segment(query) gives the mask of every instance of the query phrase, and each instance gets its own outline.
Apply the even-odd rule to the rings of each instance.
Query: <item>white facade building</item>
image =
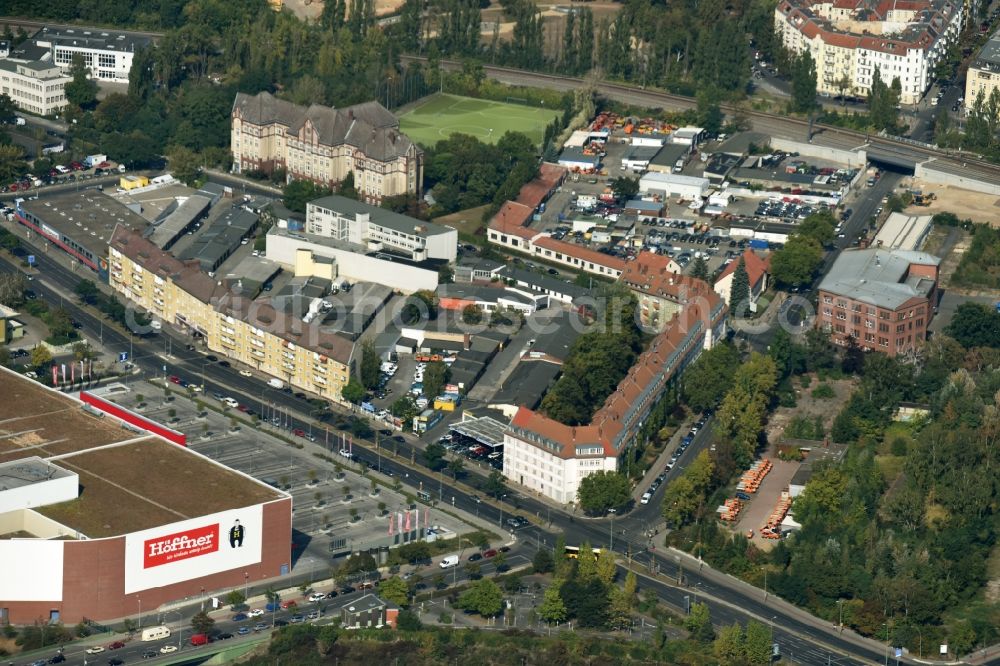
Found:
[[[143,34],[83,27],[54,27],[46,26],[24,43],[11,51],[9,58],[21,61],[40,61],[56,65],[64,72],[68,72],[74,57],[79,55],[90,72],[91,78],[99,80],[127,84],[135,53],[151,44],[153,39]]]
[[[798,54],[808,51],[815,65],[818,91],[826,95],[869,95],[876,67],[887,86],[897,77],[901,86],[901,104],[916,104],[932,83],[934,69],[960,34],[964,15],[963,5],[952,0],[838,0],[829,1],[798,0],[781,0],[775,10],[775,31],[786,51]]]
[[[11,60],[0,60],[0,93],[8,95],[19,109],[39,115],[52,115],[62,110],[66,105],[65,86],[71,79],[56,66],[38,61],[22,62]]]
[[[311,202],[307,206],[306,232],[365,247],[373,251],[383,250],[404,254],[414,261],[433,259],[454,262],[457,257],[458,236],[456,229],[419,220],[337,195],[333,195]]]

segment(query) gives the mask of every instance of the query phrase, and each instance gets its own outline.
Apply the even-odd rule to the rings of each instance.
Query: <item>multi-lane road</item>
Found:
[[[802,663],[815,663],[819,655],[844,665],[882,661],[883,649],[877,643],[850,634],[840,635],[832,625],[764,594],[761,590],[705,567],[684,563],[687,556],[658,549],[651,551],[645,533],[656,517],[658,499],[620,518],[601,519],[567,516],[560,508],[512,491],[502,503],[482,502],[425,468],[400,462],[413,458],[420,460],[421,444],[409,437],[399,447],[399,458],[376,454],[373,443],[355,438],[355,452],[363,463],[376,463],[407,485],[432,489],[447,485],[442,501],[502,527],[514,506],[534,520],[533,524],[516,532],[519,542],[552,548],[558,533],[563,533],[568,544],[592,543],[631,557],[637,564],[661,574],[654,578],[644,577],[645,585],[656,587],[662,598],[678,609],[685,609],[685,598],[708,602],[716,623],[725,624],[755,618],[774,626],[775,641],[782,647],[785,656]],[[128,335],[88,308],[79,307],[72,295],[80,279],[93,277],[83,269],[74,272],[39,252],[41,265],[30,287],[42,298],[52,303],[62,303],[92,339],[101,336],[104,348],[113,352],[130,351],[138,372],[148,377],[162,376],[166,364],[168,374],[177,374],[188,379],[203,378],[206,392],[220,391],[252,406],[261,402],[263,385],[257,380],[240,376],[235,369],[206,362],[201,353],[179,352],[189,340],[166,327],[160,335],[149,339]],[[270,390],[265,398],[288,412],[292,428],[307,428],[311,404],[286,393]],[[680,472],[685,463],[707,444],[706,430],[701,431],[677,468],[668,473],[668,482]],[[174,351],[188,356],[166,357],[164,338],[171,338]],[[19,270],[4,256],[0,262],[0,271]],[[683,573],[681,585],[676,583],[680,569]]]

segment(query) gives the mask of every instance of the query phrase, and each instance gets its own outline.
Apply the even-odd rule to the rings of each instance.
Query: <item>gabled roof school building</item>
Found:
[[[277,169],[286,169],[289,180],[308,180],[326,186],[335,186],[353,173],[355,189],[369,202],[380,202],[383,198],[404,195],[418,195],[422,192],[424,153],[408,136],[400,132],[398,119],[378,102],[368,102],[338,109],[316,104],[306,107],[279,99],[266,92],[257,95],[237,94],[231,114],[231,146],[234,172],[260,171],[270,173]]]

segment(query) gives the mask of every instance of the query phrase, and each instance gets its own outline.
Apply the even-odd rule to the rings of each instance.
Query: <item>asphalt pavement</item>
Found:
[[[77,305],[71,294],[80,279],[94,277],[84,268],[75,273],[44,256],[32,288],[51,303],[61,301],[91,337],[102,336],[104,346],[110,350],[130,351],[139,372],[153,378],[166,372],[188,378],[204,377],[205,392],[219,391],[251,404],[263,399],[260,380],[241,377],[235,369],[205,362],[203,357],[165,359],[163,337],[172,339],[174,349],[182,349],[187,339],[166,327],[159,336],[147,339],[128,335],[111,325],[105,326],[101,316]],[[683,592],[710,603],[716,623],[723,624],[752,617],[773,619],[776,634],[790,645],[801,643],[801,653],[827,650],[863,660],[832,663],[861,663],[880,660],[883,655],[867,639],[837,635],[836,629],[800,610],[773,599],[765,602],[762,590],[704,567],[701,571],[685,569]],[[654,567],[667,577],[676,577],[679,565],[669,553],[649,550],[643,531],[656,509],[655,501],[641,511],[615,519],[574,518],[556,511],[554,530],[533,524],[516,532],[519,540],[541,547],[552,547],[561,528],[569,545],[590,541],[591,545],[607,547]],[[418,458],[420,447],[411,436],[399,447],[400,457],[391,459],[373,449],[373,443],[355,438],[355,453],[363,463],[379,464],[409,488],[441,488],[444,502],[501,527],[513,504],[529,516],[551,515],[551,506],[511,490],[506,501],[500,503],[480,502],[445,477],[404,461]],[[307,428],[311,404],[286,393],[271,390],[267,397],[287,412],[290,427]],[[683,609],[679,590],[664,598],[677,608]],[[5,255],[0,263],[6,271],[17,269]],[[693,445],[687,456],[693,456],[700,448]],[[666,596],[667,588],[658,586]]]

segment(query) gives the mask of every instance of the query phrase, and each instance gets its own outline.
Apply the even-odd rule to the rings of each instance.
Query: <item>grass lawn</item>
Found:
[[[482,219],[483,215],[489,207],[489,204],[480,206],[445,215],[434,219],[433,222],[455,228],[459,233],[460,238],[465,242],[482,243],[481,232],[484,226]]]
[[[430,96],[400,118],[400,129],[419,144],[429,148],[454,133],[462,133],[472,135],[487,143],[494,143],[509,130],[523,132],[537,144],[541,143],[546,126],[559,114],[558,110],[484,100],[439,93]]]

